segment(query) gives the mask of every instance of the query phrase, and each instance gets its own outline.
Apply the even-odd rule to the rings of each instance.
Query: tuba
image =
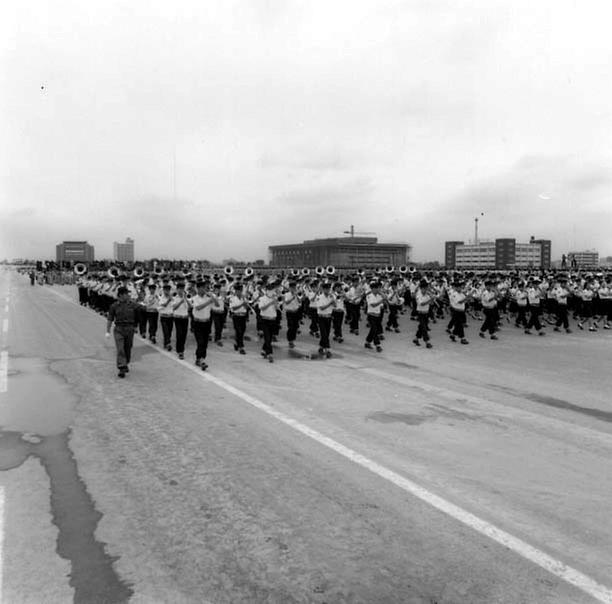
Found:
[[[403,265],[399,267],[399,272],[403,275],[405,275],[408,271],[408,267],[404,265]]]
[[[79,276],[81,276],[88,272],[87,271],[87,266],[83,263],[78,262],[74,266],[74,273]]]
[[[253,268],[249,267],[246,267],[244,271],[244,276],[247,277],[252,277],[254,273],[254,272]]]
[[[332,265],[328,265],[325,269],[325,273],[328,275],[334,275],[336,271],[335,267]]]
[[[230,276],[233,274],[234,270],[232,266],[231,265],[227,265],[229,266],[224,267],[223,272],[224,272],[226,276]]]
[[[305,267],[301,269],[301,274],[304,276],[308,276],[310,273],[310,269],[306,267]]]
[[[110,278],[117,279],[121,274],[121,272],[118,267],[114,266],[113,266],[108,269],[107,274]]]
[[[143,278],[145,274],[145,269],[141,266],[137,266],[133,271],[133,276],[138,279],[139,279]]]
[[[325,273],[325,268],[322,266],[320,265],[315,268],[315,273],[319,276],[323,276]]]
[[[395,271],[395,267],[392,265],[387,265],[385,269],[385,272],[388,274],[390,274],[394,272]]]
[[[290,272],[291,276],[296,277],[300,275],[300,273],[299,269],[293,268],[292,268]]]

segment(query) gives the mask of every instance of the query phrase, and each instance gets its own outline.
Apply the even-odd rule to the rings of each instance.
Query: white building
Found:
[[[115,261],[122,262],[134,262],[134,240],[128,237],[124,243],[113,242],[113,256]]]

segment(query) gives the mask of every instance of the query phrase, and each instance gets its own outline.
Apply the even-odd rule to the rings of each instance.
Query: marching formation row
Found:
[[[80,303],[89,306],[108,317],[108,332],[115,322],[115,337],[136,330],[155,343],[160,326],[165,350],[174,349],[180,358],[184,357],[186,339],[191,330],[196,340],[196,364],[205,369],[209,340],[222,347],[223,332],[230,318],[233,326],[234,348],[239,354],[246,354],[244,342],[247,323],[254,316],[257,332],[262,340],[262,357],[273,362],[273,342],[278,340],[284,317],[286,321],[286,339],[289,347],[294,347],[300,327],[306,320],[310,335],[318,339],[319,354],[331,357],[330,339],[341,344],[345,325],[351,334],[358,335],[363,316],[366,320],[367,330],[364,347],[381,351],[385,331],[399,333],[398,315],[408,313],[418,323],[412,343],[431,347],[429,323],[451,314],[447,330],[451,340],[468,344],[465,333],[467,315],[483,320],[478,335],[496,340],[502,316],[530,334],[534,331],[544,336],[543,321],[554,325],[554,330],[571,332],[569,318],[572,314],[579,327],[596,331],[601,320],[604,329],[609,329],[612,322],[612,276],[605,277],[601,274],[525,276],[490,275],[484,278],[454,273],[452,282],[446,275],[426,279],[421,275],[353,275],[341,280],[333,275],[323,278],[298,278],[282,275],[241,280],[222,276],[196,281],[187,281],[178,277],[139,279],[84,276],[77,282]],[[117,366],[128,367],[129,355],[124,352]]]

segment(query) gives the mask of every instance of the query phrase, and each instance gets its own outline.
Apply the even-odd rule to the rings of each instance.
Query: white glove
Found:
[[[110,332],[106,332],[105,335],[106,338],[110,338],[111,336]]]

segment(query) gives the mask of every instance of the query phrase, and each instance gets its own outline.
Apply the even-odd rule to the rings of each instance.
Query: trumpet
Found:
[[[80,276],[85,274],[86,272],[87,274],[87,266],[83,263],[77,263],[74,265],[74,269],[73,269],[75,274]]]

